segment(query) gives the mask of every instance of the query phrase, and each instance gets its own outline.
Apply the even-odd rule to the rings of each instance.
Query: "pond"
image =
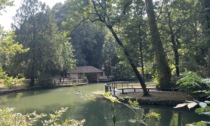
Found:
[[[1,100],[3,98],[0,102],[0,106],[5,105],[9,107],[15,107],[15,112],[20,112],[26,114],[35,111],[38,113],[52,113],[56,110],[58,110],[62,107],[68,107],[68,111],[64,114],[63,118],[70,118],[79,120],[86,119],[85,126],[112,126],[113,124],[112,119],[113,111],[112,107],[113,103],[103,99],[99,98],[93,99],[92,92],[97,91],[104,91],[104,84],[89,84],[91,85],[76,87],[69,87],[53,89],[48,90],[30,91],[19,93],[14,93],[6,95],[0,96]],[[165,126],[183,126],[188,123],[191,123],[195,121],[206,120],[210,119],[210,118],[204,116],[200,116],[193,112],[186,109],[173,109],[172,107],[150,106],[141,106],[141,110],[138,110],[138,115],[140,116],[149,112],[156,112],[160,114],[161,118],[159,121],[151,120],[147,120],[147,124],[148,123],[152,125]],[[136,116],[133,111],[124,105],[118,104],[114,104],[114,109],[115,107],[116,113],[116,126],[136,126],[140,124],[131,123],[127,120],[132,119]]]

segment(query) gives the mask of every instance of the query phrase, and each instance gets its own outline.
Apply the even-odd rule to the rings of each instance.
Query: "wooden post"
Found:
[[[113,92],[115,97],[115,87],[113,87]]]
[[[105,84],[105,92],[108,92],[109,90],[109,88],[107,84]]]

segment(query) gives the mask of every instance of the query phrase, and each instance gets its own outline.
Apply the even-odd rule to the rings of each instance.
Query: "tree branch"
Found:
[[[105,22],[105,18],[103,17],[101,16],[103,15],[100,15],[96,6],[96,4],[94,0],[92,0],[93,6],[97,16],[98,16],[100,21],[103,22]]]
[[[89,19],[86,18],[82,20],[75,26],[73,26],[74,28],[70,33],[74,32],[81,24],[87,20]]]

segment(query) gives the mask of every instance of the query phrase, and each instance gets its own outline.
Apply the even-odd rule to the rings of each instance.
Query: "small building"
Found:
[[[82,79],[87,78],[89,82],[98,82],[101,76],[103,76],[104,72],[104,71],[101,70],[92,66],[78,66],[80,67],[76,67],[75,69],[69,71],[68,74],[69,74],[71,79]]]

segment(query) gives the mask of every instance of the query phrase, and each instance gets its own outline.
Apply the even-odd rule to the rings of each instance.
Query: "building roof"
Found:
[[[103,71],[99,69],[92,66],[78,66],[80,67],[76,67],[76,68],[72,70],[71,69],[69,73],[99,73],[103,72]]]

